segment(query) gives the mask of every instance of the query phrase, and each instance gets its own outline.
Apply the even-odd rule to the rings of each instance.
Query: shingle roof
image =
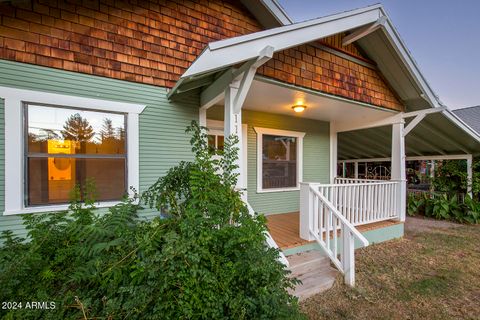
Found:
[[[463,121],[479,134],[480,134],[480,105],[476,106],[459,109],[453,110],[454,114],[456,115]]]

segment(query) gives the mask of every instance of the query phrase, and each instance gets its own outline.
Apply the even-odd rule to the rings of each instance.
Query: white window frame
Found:
[[[60,94],[6,87],[0,86],[0,98],[4,99],[5,131],[5,209],[2,215],[11,215],[33,213],[61,211],[68,208],[68,204],[25,207],[24,180],[25,175],[24,168],[24,121],[23,104],[27,102],[32,104],[37,103],[59,106],[78,108],[88,110],[123,113],[127,114],[127,182],[129,187],[139,190],[139,114],[145,109],[145,105],[126,103],[108,100],[87,98]],[[109,207],[119,203],[119,201],[98,202],[97,207]]]
[[[285,192],[290,191],[295,191],[300,190],[300,184],[303,180],[303,139],[305,135],[305,132],[292,131],[275,129],[258,127],[254,127],[254,129],[257,134],[257,193]],[[285,136],[289,137],[293,137],[297,139],[297,145],[296,149],[297,155],[297,183],[296,187],[282,188],[278,188],[264,189],[262,177],[263,177],[263,163],[262,159],[263,151],[263,135]]]
[[[241,174],[239,178],[239,184],[241,188],[246,190],[248,187],[248,155],[247,140],[248,134],[247,130],[248,130],[247,124],[242,124],[242,144],[240,152],[242,152],[242,162],[240,165]],[[208,129],[208,134],[224,136],[224,121],[208,119],[206,125]]]

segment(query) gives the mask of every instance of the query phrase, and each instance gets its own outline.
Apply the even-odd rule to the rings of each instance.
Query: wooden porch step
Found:
[[[291,277],[294,277],[302,281],[302,284],[297,285],[295,289],[292,293],[299,298],[300,301],[304,300],[316,294],[331,288],[335,280],[338,271],[330,266],[329,258],[321,254],[321,252],[317,250],[311,250],[287,257],[290,264]]]

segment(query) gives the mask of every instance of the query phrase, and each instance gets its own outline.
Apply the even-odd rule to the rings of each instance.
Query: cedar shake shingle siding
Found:
[[[274,54],[273,58],[263,66],[259,68],[258,73],[291,84],[312,89],[366,103],[399,111],[403,110],[403,106],[399,100],[378,71],[321,49],[314,45],[306,44],[301,46],[285,50]],[[361,60],[371,63],[368,59],[364,58],[353,44],[342,48],[340,35],[323,39],[320,43]]]
[[[78,72],[172,88],[180,76],[209,42],[250,33],[261,30],[261,26],[241,3],[232,0],[216,1],[120,1],[116,0],[96,1],[32,1],[0,2],[0,58]]]
[[[10,60],[100,76],[171,88],[209,42],[251,33],[262,30],[261,25],[239,1],[229,0],[192,1],[116,0],[90,1],[36,1],[0,2],[0,59]],[[310,45],[305,45],[278,53],[264,66],[258,69],[259,74],[292,84],[395,110],[402,110],[402,105],[377,71]],[[354,44],[343,47],[341,43],[343,35],[337,35],[318,42],[364,61],[368,61]]]

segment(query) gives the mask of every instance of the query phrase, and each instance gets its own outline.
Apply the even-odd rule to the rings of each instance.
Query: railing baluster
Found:
[[[332,215],[333,222],[333,254],[336,259],[338,259],[337,252],[337,231],[338,233],[337,224],[337,218]]]
[[[325,236],[326,246],[327,250],[330,250],[330,221],[331,209],[329,208],[326,210],[327,212],[325,224],[326,229],[325,232]]]
[[[320,232],[319,236],[322,240],[323,242],[324,226],[324,220],[325,210],[324,205],[322,202],[320,206],[319,219],[319,226]]]

